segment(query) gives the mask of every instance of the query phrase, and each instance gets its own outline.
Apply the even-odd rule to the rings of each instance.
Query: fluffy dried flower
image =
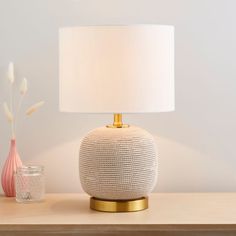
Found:
[[[7,76],[9,81],[10,81],[11,84],[13,84],[15,79],[14,72],[14,66],[13,62],[10,62],[8,66]]]
[[[9,123],[12,123],[14,119],[13,115],[8,106],[6,102],[4,102],[3,106],[6,117]]]
[[[28,108],[26,112],[26,116],[27,114],[28,116],[35,112],[36,111],[41,107],[44,105],[44,101],[39,101],[41,102],[36,103]]]
[[[23,78],[23,79],[20,86],[20,93],[23,95],[25,95],[28,89],[28,84],[26,78]]]

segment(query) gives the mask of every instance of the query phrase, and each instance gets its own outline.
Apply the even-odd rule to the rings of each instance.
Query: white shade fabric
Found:
[[[157,112],[170,111],[174,110],[174,27],[162,25],[133,25],[129,26],[83,26],[77,27],[61,28],[59,34],[59,48],[60,106],[60,110],[68,112],[99,113],[126,113]]]

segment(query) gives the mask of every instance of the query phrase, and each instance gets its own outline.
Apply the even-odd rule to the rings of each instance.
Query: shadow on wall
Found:
[[[91,129],[108,124],[112,122],[112,115],[84,114],[67,114],[59,112],[58,103],[58,78],[56,61],[57,61],[56,45],[47,49],[52,52],[51,57],[45,52],[36,52],[38,59],[34,62],[35,55],[31,55],[27,59],[16,62],[17,67],[21,70],[17,72],[20,79],[23,74],[28,78],[30,91],[26,99],[25,107],[31,104],[31,101],[36,101],[42,98],[46,101],[45,106],[37,113],[29,119],[22,118],[19,123],[18,136],[18,149],[24,163],[41,164],[46,167],[47,189],[48,192],[77,192],[81,191],[78,175],[78,149],[81,137]],[[155,191],[219,191],[231,191],[236,188],[236,180],[234,174],[233,165],[230,165],[230,161],[224,162],[221,153],[213,157],[212,148],[206,148],[203,142],[215,139],[202,134],[202,130],[196,128],[191,123],[185,122],[188,112],[183,110],[185,107],[178,106],[176,112],[170,113],[129,115],[125,116],[126,123],[135,124],[146,129],[153,134],[157,134],[160,152],[159,167],[159,181]],[[2,113],[0,113],[1,136],[0,137],[0,166],[2,167],[8,152],[8,138],[9,128]],[[7,84],[2,80],[0,83],[0,102],[3,102],[7,97]],[[0,71],[1,78],[5,76],[5,67],[1,66]],[[47,81],[41,82],[43,71],[47,76]],[[215,146],[214,151],[222,149],[220,146]],[[178,96],[176,101],[177,105],[181,104]],[[47,64],[42,58],[48,57]],[[51,66],[47,65],[50,60]],[[32,66],[27,67],[28,63]],[[213,141],[211,145],[215,145]]]
[[[236,182],[234,166],[225,160],[209,155],[196,149],[190,147],[176,141],[161,137],[154,136],[158,145],[159,163],[158,183],[154,191],[165,192],[210,192],[219,191],[219,185],[220,187],[220,191],[232,191],[235,187]],[[227,182],[224,180],[232,180]]]
[[[226,187],[221,191],[226,191],[231,188],[235,184],[234,175],[234,168],[227,163],[213,158],[175,141],[162,137],[158,137],[154,137],[158,145],[159,158],[158,183],[153,192],[185,192],[187,190],[191,192],[217,191],[219,185]],[[27,160],[27,164],[43,164],[46,168],[46,174],[47,192],[83,192],[79,181],[78,160],[79,146],[81,139],[74,139],[74,140],[52,147],[38,154],[31,160]],[[232,182],[225,183],[225,178],[232,179]],[[209,166],[213,167],[209,170]]]

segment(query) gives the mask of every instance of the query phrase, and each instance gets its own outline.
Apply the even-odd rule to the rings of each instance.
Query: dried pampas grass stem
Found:
[[[8,107],[8,105],[5,101],[3,105],[5,115],[9,123],[11,124],[12,138],[13,140],[15,137],[16,129],[16,125],[19,111],[20,111],[23,100],[28,90],[28,83],[26,78],[23,78],[21,83],[20,86],[19,91],[21,96],[19,100],[17,109],[14,114],[13,109],[14,111],[13,102],[13,85],[15,81],[14,65],[13,62],[10,62],[8,66],[7,75],[7,79],[9,80],[10,84],[10,103]],[[27,109],[26,113],[28,116],[30,115],[39,109],[44,103],[44,101],[39,101],[41,102],[36,103]]]
[[[16,137],[15,136],[14,127],[13,123],[14,125],[14,117],[8,106],[6,102],[4,102],[3,106],[5,115],[8,121],[11,125],[12,138]]]
[[[35,112],[41,107],[43,106],[45,102],[43,101],[39,101],[41,102],[36,103],[28,108],[26,111],[26,115],[30,116],[31,115]]]

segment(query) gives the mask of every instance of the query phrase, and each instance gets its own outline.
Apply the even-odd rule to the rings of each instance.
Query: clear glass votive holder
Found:
[[[42,201],[44,198],[45,191],[44,174],[44,167],[42,166],[25,166],[17,168],[15,175],[15,181],[16,197],[16,201],[22,203],[33,202]]]

